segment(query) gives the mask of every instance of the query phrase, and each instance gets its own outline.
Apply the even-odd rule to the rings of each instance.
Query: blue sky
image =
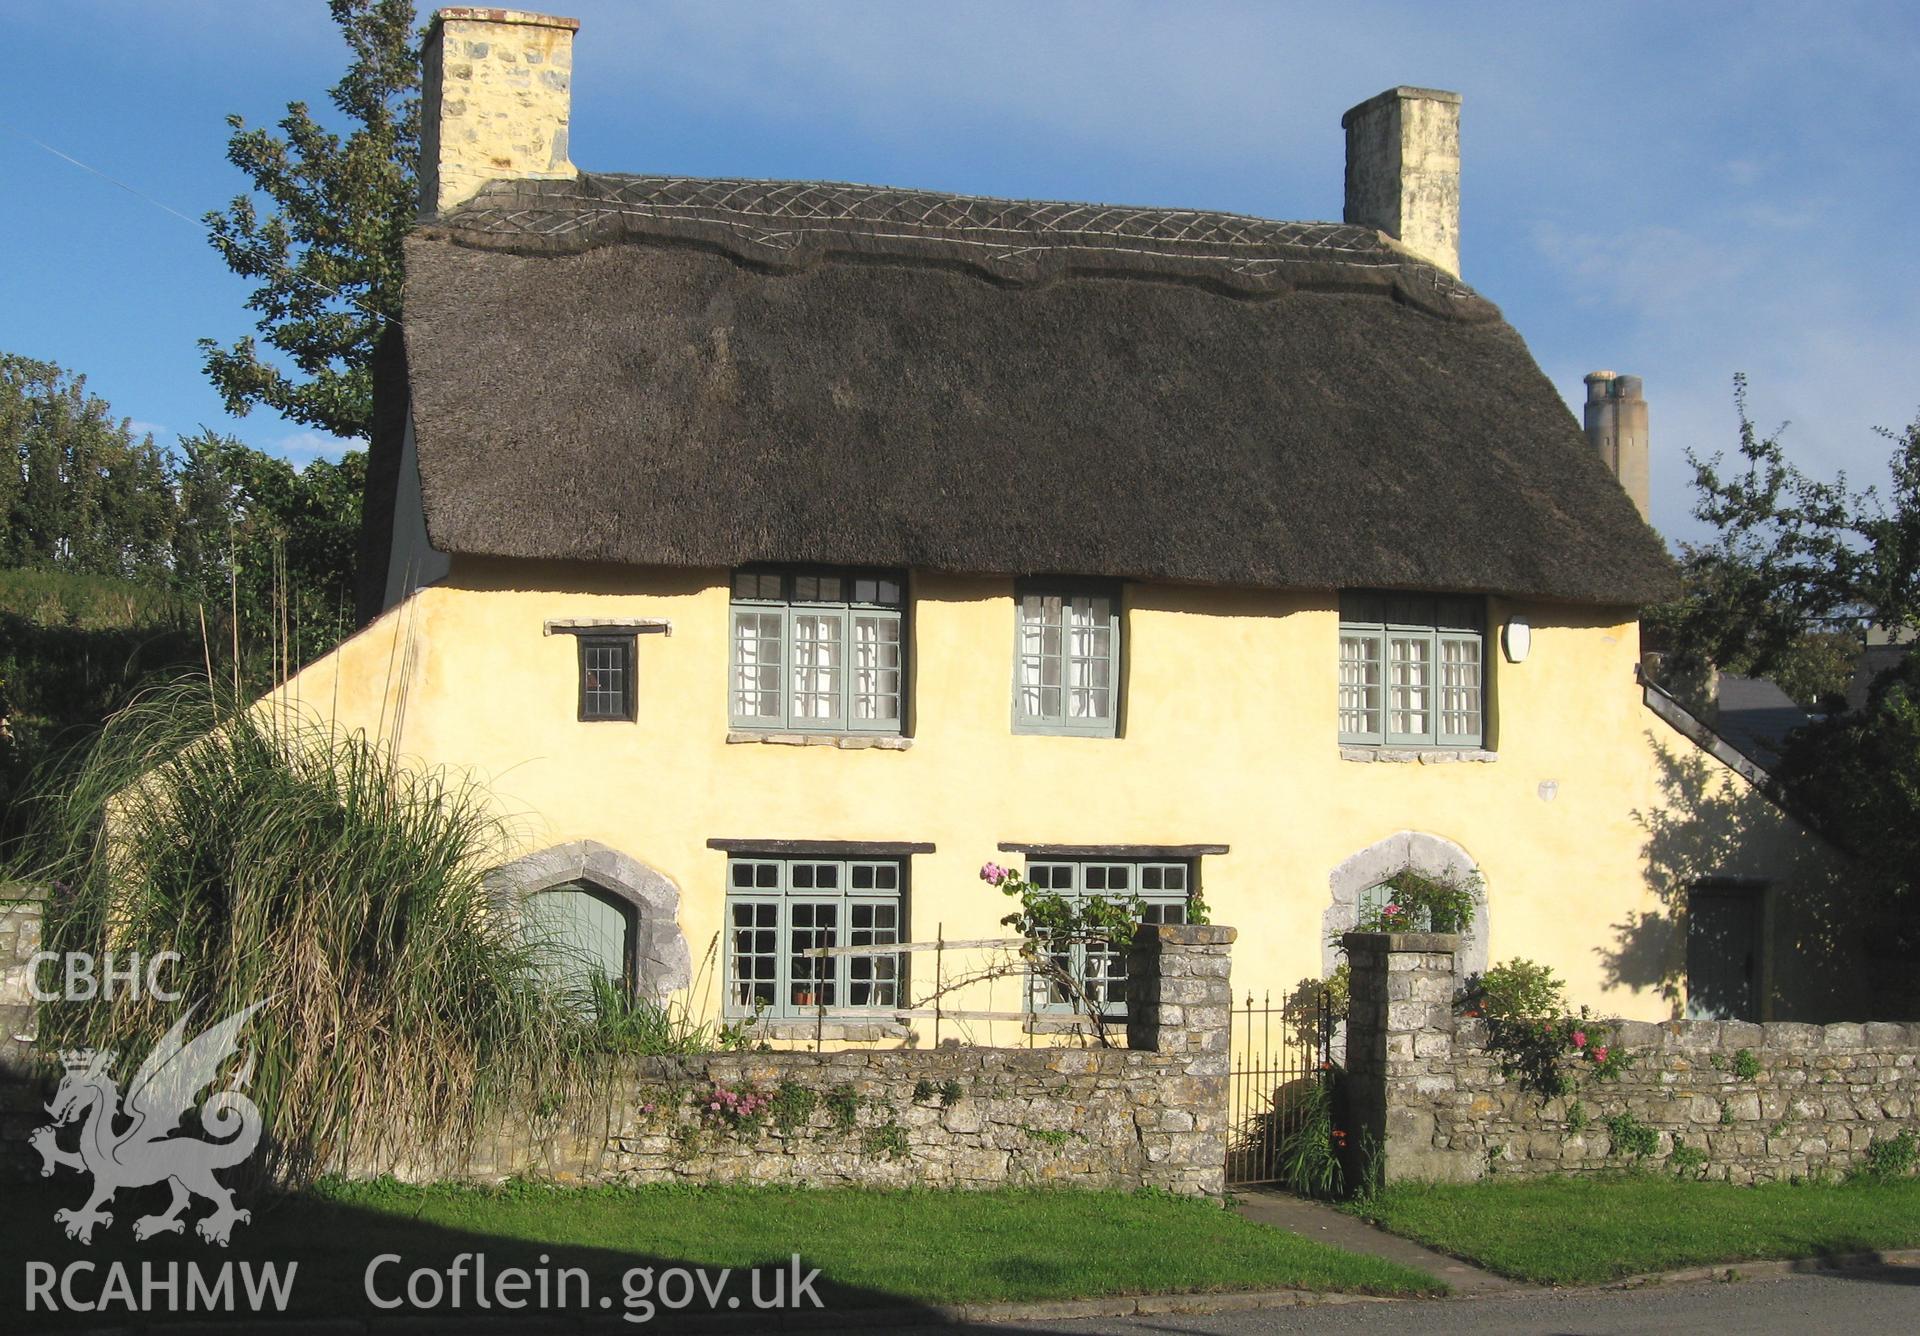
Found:
[[[1570,400],[1597,366],[1643,375],[1653,412],[1655,523],[1671,537],[1696,537],[1681,451],[1732,445],[1731,375],[1745,370],[1762,425],[1790,420],[1789,449],[1808,467],[1878,479],[1888,450],[1871,427],[1906,425],[1920,409],[1920,259],[1911,234],[1920,209],[1920,8],[1909,4],[1195,4],[662,3],[651,0],[577,0],[573,160],[588,169],[855,180],[993,194],[1219,208],[1281,218],[1337,219],[1341,210],[1342,110],[1395,83],[1445,87],[1463,93],[1462,275],[1502,307]],[[245,292],[192,227],[27,143],[31,134],[192,216],[223,203],[246,183],[223,159],[228,112],[269,123],[295,97],[320,105],[346,58],[320,0],[34,0],[11,7],[8,71],[0,95],[0,349],[57,360],[166,441],[206,423],[301,461],[340,444],[264,413],[231,422],[200,371],[195,337],[246,333]]]

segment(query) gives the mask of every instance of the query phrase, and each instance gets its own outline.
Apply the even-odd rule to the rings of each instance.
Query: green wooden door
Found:
[[[627,981],[633,929],[632,908],[593,887],[573,882],[536,893],[525,902],[524,914],[530,933],[547,948],[546,974],[558,985],[568,990],[589,991],[594,975],[604,976],[617,984]]]
[[[1760,896],[1748,890],[1701,889],[1691,891],[1687,909],[1687,1015],[1688,1019],[1755,1021],[1759,1019],[1759,961],[1761,945]]]

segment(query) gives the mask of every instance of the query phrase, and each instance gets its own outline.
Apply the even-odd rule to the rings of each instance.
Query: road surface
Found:
[[[1274,1336],[1281,1333],[1391,1332],[1462,1336],[1625,1336],[1629,1333],[1685,1333],[1689,1336],[1747,1336],[1762,1333],[1845,1333],[1849,1336],[1920,1336],[1920,1265],[1899,1265],[1726,1283],[1705,1282],[1622,1291],[1538,1291],[1479,1298],[1256,1310],[1203,1316],[1174,1314],[1055,1322],[1024,1322],[947,1329],[999,1333],[1106,1333],[1163,1336]]]

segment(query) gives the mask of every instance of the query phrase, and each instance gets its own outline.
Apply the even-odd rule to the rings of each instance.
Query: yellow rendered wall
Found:
[[[1230,853],[1201,859],[1200,878],[1215,921],[1236,926],[1235,994],[1281,992],[1321,969],[1321,921],[1332,869],[1350,855],[1403,829],[1439,834],[1465,848],[1486,877],[1493,960],[1522,954],[1555,967],[1574,999],[1629,1018],[1662,1019],[1679,1000],[1673,886],[1707,872],[1765,875],[1807,837],[1645,707],[1635,675],[1639,634],[1630,612],[1493,601],[1492,627],[1521,614],[1533,624],[1532,652],[1517,666],[1491,651],[1494,763],[1363,764],[1342,758],[1336,740],[1337,612],[1329,595],[1129,585],[1125,593],[1124,734],[1116,740],[1014,735],[1009,728],[1014,611],[1011,580],[915,574],[911,610],[911,748],[903,751],[745,743],[727,740],[728,592],[725,573],[543,566],[457,559],[446,582],[423,589],[289,685],[304,707],[371,731],[383,723],[401,755],[471,769],[515,820],[520,853],[579,838],[598,840],[666,873],[683,891],[682,924],[697,964],[721,925],[726,855],[705,847],[709,837],[931,841],[938,851],[912,859],[911,936],[999,937],[1007,902],[976,877],[1001,840],[1077,844],[1229,844]],[[547,619],[668,618],[673,634],[638,639],[637,723],[577,722],[575,639],[542,633]],[[973,1006],[1018,1007],[1018,989],[1002,986]],[[717,982],[707,970],[698,1005],[716,1005]]]

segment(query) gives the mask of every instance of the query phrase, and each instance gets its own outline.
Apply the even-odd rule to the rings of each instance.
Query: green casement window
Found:
[[[774,1018],[812,1017],[823,1007],[830,1011],[897,1008],[905,1005],[905,954],[818,957],[804,953],[821,948],[890,944],[904,941],[904,864],[899,860],[738,857],[729,859],[727,900],[726,1009],[728,1015],[762,1014]]]
[[[1031,860],[1026,875],[1033,886],[1052,891],[1071,901],[1102,897],[1120,899],[1137,893],[1146,904],[1145,923],[1185,923],[1193,873],[1190,862],[1073,861]],[[1124,1014],[1127,943],[1072,943],[1048,955],[1086,990],[1089,1002],[1099,1007],[1104,1015]],[[1049,979],[1035,975],[1030,984],[1030,1008],[1040,1012],[1060,1012],[1074,1009],[1068,993]]]
[[[729,719],[733,725],[756,729],[835,732],[901,733],[903,726],[905,681],[903,624],[905,578],[896,572],[780,570],[736,572],[732,584]]]
[[[1016,588],[1014,731],[1110,737],[1116,733],[1121,663],[1120,601],[1118,588],[1110,585],[1030,582]]]
[[[1483,744],[1485,711],[1485,607],[1481,599],[1382,593],[1342,593],[1339,634],[1339,736],[1342,743],[1476,747]]]
[[[634,672],[635,637],[628,635],[582,635],[578,637],[579,684],[578,719],[582,721],[632,721],[635,717]]]

